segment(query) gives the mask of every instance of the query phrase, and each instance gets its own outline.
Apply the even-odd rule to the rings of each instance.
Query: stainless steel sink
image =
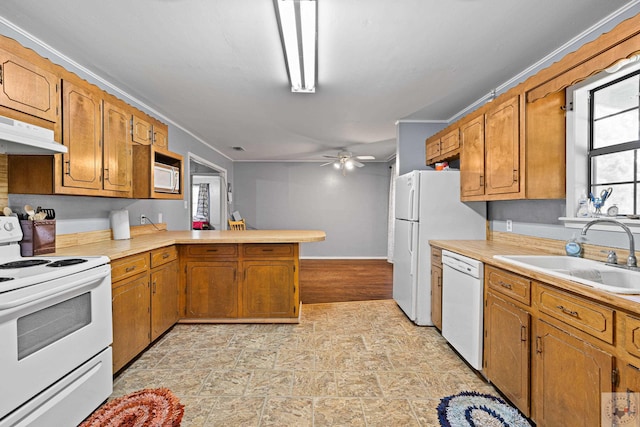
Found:
[[[640,271],[636,271],[613,266],[597,261],[574,257],[564,256],[540,255],[495,255],[494,258],[508,263],[576,282],[607,291],[622,294],[640,294]]]

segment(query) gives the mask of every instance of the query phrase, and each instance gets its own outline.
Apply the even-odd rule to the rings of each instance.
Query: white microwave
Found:
[[[173,193],[180,193],[180,168],[156,162],[154,165],[154,192]]]

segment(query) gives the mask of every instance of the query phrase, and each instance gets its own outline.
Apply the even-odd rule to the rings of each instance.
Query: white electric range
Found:
[[[0,426],[31,426],[76,425],[93,412],[112,393],[112,359],[110,345],[112,341],[111,282],[109,259],[105,257],[21,257],[19,242],[22,238],[22,231],[17,217],[0,217],[0,343],[0,376],[4,385],[0,386]]]

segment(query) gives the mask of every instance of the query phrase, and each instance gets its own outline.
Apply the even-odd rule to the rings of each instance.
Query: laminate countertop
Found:
[[[489,240],[430,240],[430,246],[454,252],[480,261],[484,263],[534,279],[573,293],[590,298],[599,302],[606,303],[631,312],[640,316],[640,295],[631,295],[617,294],[601,290],[579,283],[567,280],[502,261],[494,258],[494,255],[565,255],[562,253],[546,251],[534,246],[517,245],[503,242],[496,242]]]
[[[233,243],[294,243],[317,242],[325,240],[326,236],[325,232],[317,230],[250,230],[242,231],[195,230],[191,231],[164,231],[136,236],[126,240],[109,240],[57,249],[51,256],[91,256],[104,255],[113,260],[155,249],[176,244],[210,244]]]

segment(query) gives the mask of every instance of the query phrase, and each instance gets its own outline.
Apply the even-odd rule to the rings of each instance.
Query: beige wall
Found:
[[[7,155],[0,154],[0,208],[5,207],[3,206],[8,206],[8,160]]]

